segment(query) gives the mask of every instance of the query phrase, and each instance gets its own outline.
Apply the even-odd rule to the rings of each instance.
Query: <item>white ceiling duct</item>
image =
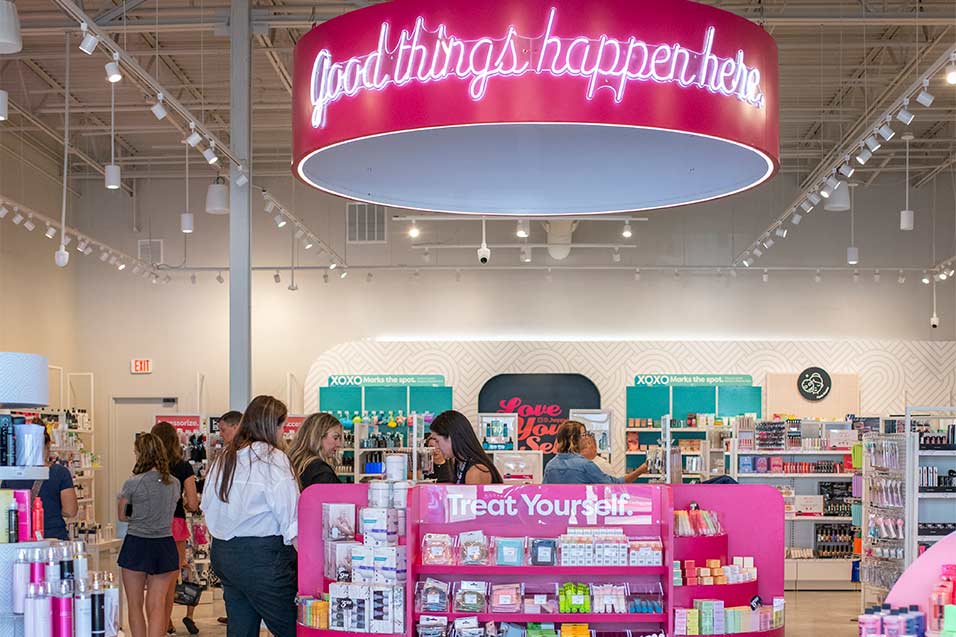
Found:
[[[571,251],[571,246],[572,236],[577,224],[576,221],[553,220],[545,224],[548,236],[548,253],[554,259],[559,261],[567,258]]]

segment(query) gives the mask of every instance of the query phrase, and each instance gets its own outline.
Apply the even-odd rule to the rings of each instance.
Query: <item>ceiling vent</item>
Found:
[[[387,207],[380,205],[369,204],[358,202],[349,202],[347,206],[347,241],[351,244],[382,244],[387,242],[386,221]]]
[[[149,240],[138,240],[138,259],[143,262],[152,265],[156,265],[164,263],[163,239],[153,239]]]

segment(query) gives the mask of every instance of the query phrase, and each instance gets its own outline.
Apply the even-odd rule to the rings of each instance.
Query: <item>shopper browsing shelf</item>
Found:
[[[587,432],[585,425],[576,421],[566,421],[560,426],[556,435],[555,449],[558,453],[545,465],[543,484],[610,484],[632,482],[647,472],[646,463],[621,478],[611,476],[603,472],[589,459],[581,454]]]
[[[184,460],[179,434],[170,422],[162,421],[152,427],[151,433],[158,437],[166,450],[170,473],[180,481],[181,491],[173,517],[172,534],[178,550],[180,571],[188,567],[186,556],[186,543],[190,535],[186,517],[186,511],[199,511],[199,501],[195,474],[190,463]],[[171,615],[175,598],[176,580],[174,580],[169,589],[166,602],[169,619],[169,631],[174,632]],[[197,634],[199,630],[193,619],[194,606],[187,606],[186,613],[183,622],[190,634]]]
[[[118,499],[118,518],[129,525],[118,560],[129,605],[129,620],[132,637],[162,637],[166,631],[169,619],[166,601],[169,588],[175,583],[179,562],[179,558],[172,532],[173,517],[182,488],[178,480],[170,474],[166,450],[159,438],[151,433],[141,433],[136,439],[134,446],[136,458],[132,477],[124,483]]]
[[[201,506],[212,538],[211,557],[212,567],[222,583],[227,614],[229,637],[257,637],[262,620],[275,637],[294,637],[296,633],[297,554],[293,546],[297,536],[297,515],[298,485],[289,460],[280,447],[280,431],[288,413],[284,404],[271,396],[258,396],[251,401],[243,416],[236,434],[213,465],[205,482]]]
[[[289,450],[289,457],[294,471],[303,490],[314,484],[342,484],[333,469],[343,445],[344,429],[337,418],[328,413],[317,413],[309,415],[302,424]]]
[[[32,490],[31,500],[40,496],[44,513],[44,538],[49,539],[69,540],[69,535],[65,519],[76,517],[78,510],[78,500],[71,473],[65,466],[54,461],[54,456],[51,451],[51,439],[49,433],[44,432],[45,450],[45,462],[49,469],[48,479],[44,481],[4,481],[1,486],[5,489],[15,489]]]
[[[452,409],[438,415],[430,425],[431,436],[441,453],[452,465],[453,471],[452,476],[454,484],[501,484],[503,480],[488,454],[484,451],[469,420],[462,414]]]

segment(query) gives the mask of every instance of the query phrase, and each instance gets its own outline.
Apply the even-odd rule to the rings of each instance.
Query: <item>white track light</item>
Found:
[[[202,141],[202,137],[195,129],[195,123],[190,124],[191,133],[186,139],[187,144],[191,147],[195,147]]]
[[[276,270],[276,271],[273,277],[274,282],[277,284],[281,283],[281,276],[279,270]]]
[[[206,159],[207,163],[211,165],[217,163],[219,159],[215,152],[215,147],[214,142],[210,141],[210,146],[203,150],[202,153],[203,157]]]
[[[876,283],[880,283],[881,279],[881,275],[879,270],[875,270],[873,276],[873,282]]]
[[[305,234],[305,230],[300,227],[298,227],[294,233],[294,237],[297,239],[301,239],[303,238]]]
[[[329,264],[328,268],[330,271],[336,269],[338,265],[337,262],[333,261]]]
[[[800,206],[803,210],[806,213],[810,213],[812,211],[814,206],[809,201],[805,200],[800,204]]]
[[[769,273],[767,269],[764,269],[762,275],[762,282],[764,283],[768,283],[769,281]]]
[[[315,238],[310,235],[304,240],[304,249],[307,250],[311,250],[314,245],[314,239]]]
[[[32,218],[31,214],[26,220],[23,225],[26,230],[32,232],[36,227],[36,225]]]
[[[826,184],[830,187],[831,193],[839,188],[842,182],[838,180],[835,176],[835,174],[832,174],[826,178]]]
[[[890,125],[889,121],[885,122],[879,127],[878,132],[882,138],[886,141],[890,141],[894,137],[896,133]]]
[[[809,193],[808,198],[809,202],[810,200],[811,206],[815,206],[819,204],[821,200],[821,198],[815,193]]]
[[[614,248],[613,252],[612,253],[612,262],[616,263],[620,263],[621,261],[621,256],[619,248]]]
[[[946,82],[950,85],[956,85],[956,56],[951,56],[950,64],[946,67],[945,74]]]
[[[899,111],[896,116],[897,120],[904,124],[908,126],[913,121],[915,117],[908,109],[909,100],[904,98],[903,105]]]
[[[528,238],[530,233],[529,222],[530,221],[521,219],[517,221],[515,236],[519,238]]]
[[[235,179],[235,184],[240,187],[244,186],[249,183],[249,179],[245,172],[241,168],[237,175]]]
[[[860,274],[858,270],[855,270],[852,276],[854,284],[855,283],[859,283],[860,279]]]
[[[5,206],[1,205],[0,206],[0,219],[4,218],[8,215],[9,211]]]
[[[287,225],[287,221],[281,214],[277,214],[274,218],[275,225],[280,229]]]
[[[109,164],[105,166],[105,187],[110,190],[118,190],[121,186],[121,167],[117,164]]]
[[[763,244],[765,248],[769,250],[771,248],[772,248],[775,243],[774,239],[773,238],[768,236],[763,240]]]
[[[276,207],[276,203],[271,199],[267,199],[264,208],[264,213],[271,215],[274,211]]]
[[[116,265],[118,258],[114,255],[110,255],[109,262],[110,265]]]
[[[185,234],[192,234],[194,231],[194,217],[193,213],[187,211],[181,214],[181,232]]]
[[[828,185],[823,185],[819,191],[819,195],[825,199],[829,199],[831,195],[832,191]]]
[[[855,168],[848,163],[844,163],[839,169],[839,172],[847,178],[852,177],[855,172]]]
[[[105,250],[101,252],[99,259],[102,262],[106,262],[109,258],[110,254]]]
[[[340,279],[344,279],[347,278],[348,274],[348,270],[347,269],[343,269],[339,275]]]
[[[882,145],[880,141],[876,137],[876,136],[871,134],[863,141],[866,145],[872,152],[876,152],[880,149]]]
[[[815,271],[814,278],[814,282],[818,284],[822,282],[822,275],[820,270],[819,269]]]
[[[532,263],[532,253],[530,248],[526,246],[522,246],[520,249],[520,259],[522,263]]]
[[[91,55],[95,50],[99,42],[98,38],[95,34],[88,32],[88,26],[85,22],[81,22],[81,29],[83,36],[79,49],[87,55]]]
[[[856,161],[861,165],[865,165],[872,157],[872,153],[867,147],[862,147],[855,157]]]
[[[119,263],[118,261],[117,267],[118,271],[123,271],[125,270],[127,266],[125,262],[120,261]]]
[[[787,237],[788,233],[788,229],[781,226],[777,228],[775,232],[776,236],[780,237],[780,238],[784,239]]]
[[[754,256],[759,258],[759,257],[763,256],[763,251],[758,247],[754,247],[752,251],[752,252]]]
[[[906,280],[905,274],[904,274],[903,270],[899,270],[898,276],[897,280],[898,284],[904,284]]]
[[[113,60],[105,65],[105,69],[108,81],[111,83],[116,83],[122,80],[122,75],[119,63],[119,53],[113,53]]]
[[[924,270],[922,274],[921,281],[924,285],[929,285],[931,280],[927,272]]]
[[[935,98],[928,90],[929,80],[924,79],[923,83],[923,87],[919,94],[917,95],[916,100],[919,104],[927,108],[928,108],[932,105]]]
[[[413,221],[411,225],[408,230],[408,236],[413,239],[417,239],[420,235],[420,229],[414,221]]]
[[[18,225],[24,221],[24,219],[23,215],[19,213],[19,212],[15,207],[14,211],[14,215],[11,221],[15,224],[13,225]]]
[[[91,255],[93,251],[93,247],[88,245],[83,251],[84,256],[89,256]]]
[[[636,281],[640,281],[641,279],[641,272],[639,268],[635,270],[634,275],[634,280]],[[549,268],[549,272],[550,274],[550,270]]]
[[[223,277],[221,272],[219,272],[218,274],[217,272],[216,280],[219,284],[223,284],[224,282],[224,277]]]
[[[859,262],[859,251],[858,247],[854,246],[849,246],[847,249],[847,265],[857,265]]]
[[[6,90],[0,89],[0,121],[6,121],[8,118],[8,94]]]
[[[44,234],[48,239],[53,239],[57,233],[57,229],[53,226],[48,223],[46,230]]]
[[[621,235],[625,238],[632,238],[633,234],[631,226],[629,222],[625,222]]]
[[[163,100],[163,95],[161,92],[157,94],[157,101],[152,105],[150,109],[157,120],[161,120],[165,118],[167,114],[167,111],[164,105]]]
[[[63,238],[62,239],[62,244],[64,247],[69,245],[72,241],[72,236],[68,234],[64,234]]]
[[[800,213],[794,212],[791,217],[791,223],[794,225],[799,225],[804,217]]]
[[[751,260],[747,258],[742,259],[742,263],[746,268],[750,268],[752,264]]]

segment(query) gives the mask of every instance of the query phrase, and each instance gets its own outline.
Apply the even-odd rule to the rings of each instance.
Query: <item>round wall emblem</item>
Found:
[[[832,380],[829,374],[824,369],[817,367],[810,367],[803,371],[798,378],[798,389],[801,395],[806,399],[814,402],[823,400],[828,396],[832,388]]]

